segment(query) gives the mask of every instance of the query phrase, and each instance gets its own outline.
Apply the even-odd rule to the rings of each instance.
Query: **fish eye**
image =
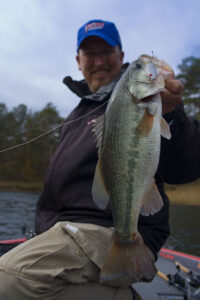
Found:
[[[136,63],[136,69],[141,69],[142,67],[140,63]]]

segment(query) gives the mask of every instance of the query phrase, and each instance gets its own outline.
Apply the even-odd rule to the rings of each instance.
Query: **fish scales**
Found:
[[[141,206],[141,199],[144,192],[144,185],[150,182],[145,183],[144,174],[147,168],[147,163],[154,162],[156,159],[153,150],[157,142],[159,150],[160,137],[156,142],[157,133],[155,128],[152,133],[155,138],[150,137],[150,140],[140,138],[139,134],[137,134],[137,128],[143,116],[143,109],[138,108],[138,105],[133,105],[131,99],[127,100],[122,96],[119,100],[112,104],[106,119],[108,130],[107,135],[104,141],[102,152],[106,149],[105,155],[102,155],[102,166],[104,177],[110,191],[110,199],[113,213],[114,227],[120,235],[126,237],[125,241],[127,242],[132,240],[132,231],[137,232],[137,226],[138,220],[136,216],[139,215],[139,211]],[[126,123],[123,119],[121,116],[126,116]],[[124,198],[124,202],[120,200]],[[133,212],[130,216],[130,211]]]
[[[164,78],[156,73],[160,62],[156,59],[155,67],[152,63],[153,58],[147,56],[143,57],[141,56],[137,61],[133,62],[117,84],[109,101],[104,118],[102,139],[100,144],[99,157],[95,173],[92,193],[95,201],[100,208],[105,208],[109,199],[111,206],[113,217],[114,232],[109,252],[101,271],[101,279],[105,284],[125,287],[137,281],[150,281],[155,276],[156,272],[153,255],[143,241],[137,229],[139,213],[146,215],[155,214],[162,206],[162,200],[160,195],[154,182],[154,176],[158,167],[160,148],[161,132],[164,132],[165,137],[170,138],[166,122],[161,122],[162,112],[162,106],[159,91],[163,90],[164,86]],[[144,96],[153,95],[151,101],[147,102],[140,101]],[[154,81],[149,78],[149,70],[154,70]],[[96,125],[96,132],[99,132],[98,121]],[[165,131],[161,128],[161,124],[165,127]],[[168,70],[168,66],[163,65]]]

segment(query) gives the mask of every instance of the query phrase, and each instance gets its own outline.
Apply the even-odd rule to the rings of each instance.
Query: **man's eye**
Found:
[[[110,50],[104,50],[102,53],[105,55],[109,55],[113,54],[113,50],[109,49]]]
[[[108,50],[104,50],[100,52],[90,51],[85,52],[84,55],[87,57],[94,57],[100,55],[107,56],[112,55],[114,51],[111,49],[106,49]]]
[[[94,57],[95,56],[95,52],[89,51],[91,52],[85,52],[85,56],[90,57]]]

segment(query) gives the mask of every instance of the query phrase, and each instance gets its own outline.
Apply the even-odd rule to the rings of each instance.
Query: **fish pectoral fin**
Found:
[[[147,192],[144,197],[140,211],[140,214],[146,216],[152,215],[156,213],[161,209],[163,205],[163,201],[161,196],[155,183],[155,181],[153,181],[153,182],[150,189]]]
[[[147,105],[148,113],[153,116],[156,114],[156,113],[158,109],[156,103],[152,102],[153,103],[149,103],[148,107]]]
[[[171,135],[170,128],[168,124],[162,116],[161,121],[161,135],[165,138],[169,140],[170,138],[171,140]]]
[[[96,143],[98,150],[98,155],[100,155],[101,151],[101,144],[103,132],[104,122],[105,116],[104,114],[102,115],[98,118],[97,119],[93,126],[92,132],[93,130],[96,139]]]
[[[92,189],[92,193],[93,199],[95,203],[99,209],[105,209],[108,203],[109,199],[109,192],[108,190],[104,179],[102,170],[101,165],[101,157],[100,157],[97,164],[93,182]]]

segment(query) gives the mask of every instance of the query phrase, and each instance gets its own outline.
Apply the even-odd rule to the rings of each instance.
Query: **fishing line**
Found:
[[[109,100],[105,102],[104,103],[93,110],[91,111],[87,114],[78,118],[61,124],[52,129],[49,130],[44,133],[43,133],[38,136],[27,141],[10,147],[2,150],[0,150],[0,154],[1,153],[17,148],[18,148],[25,145],[35,141],[44,136],[54,131],[59,128],[60,128],[65,125],[73,123],[84,118],[88,116],[99,109],[107,103],[108,103]]]

